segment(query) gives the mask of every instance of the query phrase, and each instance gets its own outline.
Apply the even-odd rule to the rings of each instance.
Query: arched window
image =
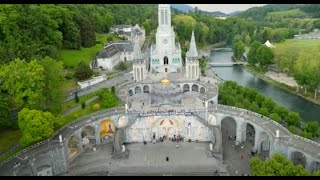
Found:
[[[168,57],[166,55],[164,58],[164,65],[167,65],[168,63]]]

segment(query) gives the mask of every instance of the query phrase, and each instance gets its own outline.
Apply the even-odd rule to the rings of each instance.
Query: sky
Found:
[[[252,7],[267,5],[265,4],[186,4],[188,5],[194,8],[194,7],[198,7],[201,10],[212,12],[215,11],[220,11],[224,13],[230,13],[236,11],[243,11],[248,9]]]

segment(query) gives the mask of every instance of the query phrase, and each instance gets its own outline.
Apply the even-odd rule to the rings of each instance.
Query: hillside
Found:
[[[184,4],[171,4],[171,7],[179,10],[185,13],[189,13],[189,11],[194,12],[194,10],[191,6]]]
[[[307,18],[309,15],[305,12],[299,9],[291,9],[293,10],[283,11],[271,12],[267,13],[267,18]]]
[[[235,15],[242,18],[250,19],[258,21],[262,21],[271,16],[282,16],[286,18],[292,18],[294,17],[299,18],[310,17],[315,18],[319,18],[320,16],[320,4],[271,4],[266,6],[258,7],[254,7]]]

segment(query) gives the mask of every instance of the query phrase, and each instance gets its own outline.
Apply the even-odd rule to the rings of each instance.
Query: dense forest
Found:
[[[47,56],[57,59],[57,50],[62,48],[75,49],[79,49],[82,47],[89,47],[96,44],[95,32],[107,33],[110,27],[116,24],[133,24],[137,23],[141,24],[150,17],[152,12],[155,12],[155,7],[142,5],[106,4],[92,4],[88,5],[82,4],[58,4],[60,5],[46,4],[36,5],[28,4],[12,5],[6,4],[0,6],[0,64],[8,62],[14,59],[19,58],[29,61],[33,58],[41,58]]]
[[[10,128],[17,128],[17,122],[10,119],[17,119],[18,112],[25,108],[32,110],[46,111],[58,117],[61,112],[64,99],[63,85],[66,77],[65,66],[60,60],[57,52],[61,49],[79,49],[83,47],[90,47],[96,44],[96,33],[108,33],[110,27],[116,24],[137,24],[149,23],[147,20],[151,15],[156,18],[156,6],[115,4],[106,4],[102,5],[96,4],[87,5],[83,4],[61,4],[57,5],[49,4],[43,4],[39,5],[27,4],[13,5],[5,4],[0,6],[0,63],[1,67],[0,74],[0,130]]]

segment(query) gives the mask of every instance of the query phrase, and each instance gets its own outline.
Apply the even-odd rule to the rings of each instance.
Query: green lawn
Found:
[[[280,43],[276,43],[273,45],[277,46],[279,44],[283,45],[294,46],[300,49],[307,49],[311,48],[320,47],[320,39],[286,39],[284,42]]]
[[[301,18],[308,17],[308,14],[303,11],[299,9],[291,9],[293,10],[283,11],[273,12],[269,12],[267,15],[267,17],[271,17],[288,18]]]
[[[20,130],[5,130],[7,131],[0,132],[0,153],[2,153],[7,150],[18,142],[21,137],[21,133]]]
[[[96,37],[96,41],[102,43],[97,44],[94,46],[87,48],[82,48],[79,50],[63,49],[58,51],[58,53],[64,64],[67,68],[73,68],[77,67],[80,62],[82,61],[86,63],[90,63],[92,61],[96,54],[96,52],[100,51],[103,47],[106,42],[107,42],[107,39],[110,35],[113,39],[113,41],[119,41],[120,39],[114,35],[106,34],[97,34]]]
[[[67,102],[62,105],[62,113],[63,113],[72,108],[80,104],[81,106],[81,102],[85,101],[97,95],[98,93],[98,91],[95,91],[95,92],[79,97],[80,100],[79,103],[76,103],[75,100],[71,100]]]
[[[65,84],[64,85],[63,90],[66,91],[79,88],[81,86],[78,85],[76,80],[75,79],[71,79],[69,80],[65,80]]]

